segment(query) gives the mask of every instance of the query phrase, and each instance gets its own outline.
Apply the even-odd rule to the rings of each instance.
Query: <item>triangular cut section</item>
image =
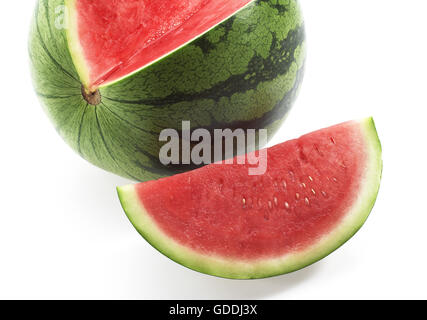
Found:
[[[228,18],[254,0],[108,0],[66,0],[69,15],[68,38],[73,58],[82,81],[87,87],[93,89],[118,80],[148,65],[194,39]]]

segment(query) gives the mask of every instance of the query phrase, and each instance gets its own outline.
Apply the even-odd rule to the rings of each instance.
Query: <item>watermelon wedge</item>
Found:
[[[248,175],[248,165],[235,165],[215,164],[168,178],[118,188],[120,200],[129,219],[142,236],[154,247],[173,260],[187,267],[203,273],[226,278],[247,279],[270,277],[295,271],[318,261],[338,248],[354,235],[364,223],[373,207],[379,188],[382,170],[381,147],[372,117],[359,121],[348,122],[315,132],[267,149],[268,161],[267,173],[255,177]]]

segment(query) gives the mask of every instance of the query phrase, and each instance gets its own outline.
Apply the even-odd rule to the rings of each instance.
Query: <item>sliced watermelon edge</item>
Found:
[[[382,173],[382,149],[373,118],[367,118],[360,121],[361,130],[365,135],[367,158],[366,168],[358,196],[353,205],[338,226],[316,243],[303,251],[287,254],[282,257],[270,259],[262,259],[257,261],[249,262],[210,256],[200,254],[178,243],[169,237],[157,226],[144,207],[139,198],[134,185],[129,185],[117,188],[118,193],[121,204],[127,216],[135,228],[148,243],[161,253],[176,262],[190,269],[218,277],[234,279],[252,279],[267,278],[292,272],[308,266],[324,258],[340,247],[356,234],[366,221],[375,203],[379,189]]]
[[[203,32],[172,50],[147,64],[142,66],[123,76],[112,81],[108,80],[101,84],[94,87],[89,85],[90,81],[89,70],[90,70],[84,58],[83,48],[80,45],[77,26],[77,11],[75,8],[75,0],[63,0],[67,9],[67,15],[66,19],[67,23],[66,31],[67,45],[76,69],[81,81],[85,88],[94,91],[99,88],[104,88],[123,81],[143,70],[165,59],[177,51],[192,43],[229,19],[253,4],[256,0],[251,0],[246,4],[232,14],[216,24],[207,29]]]
[[[76,4],[75,0],[64,0],[64,4],[67,9],[66,14],[67,14],[66,18],[67,24],[66,31],[67,45],[77,72],[83,85],[87,87],[90,81],[89,71],[89,67],[84,59],[83,49],[80,44],[78,40],[77,21],[77,15]]]

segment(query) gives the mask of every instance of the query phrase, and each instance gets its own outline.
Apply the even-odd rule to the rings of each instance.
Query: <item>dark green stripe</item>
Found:
[[[195,40],[192,44],[200,48],[205,55],[210,53],[211,51],[215,49],[216,46],[206,39],[207,38],[202,36],[198,39]],[[236,16],[229,17],[226,21],[221,24],[221,27],[224,32],[224,33],[220,38],[218,42],[220,42],[225,41],[232,29],[233,24],[236,19]]]
[[[43,94],[39,92],[36,92],[37,95],[43,98],[50,99],[65,99],[74,97],[79,96],[81,95],[79,94],[70,95],[64,96],[59,96],[49,95]]]
[[[142,99],[133,101],[131,100],[117,99],[109,97],[104,97],[117,103],[152,106],[159,108],[186,101],[187,102],[204,99],[210,99],[217,102],[224,97],[230,97],[234,94],[241,93],[256,89],[260,83],[274,80],[279,76],[287,74],[294,60],[294,52],[304,41],[305,37],[304,32],[304,24],[296,29],[290,31],[286,39],[282,41],[278,41],[276,36],[272,34],[273,39],[270,51],[270,55],[265,59],[257,55],[253,57],[248,66],[248,70],[244,73],[237,75],[233,75],[226,80],[204,91],[196,93],[188,94],[180,92],[175,93],[167,97],[158,99]]]
[[[167,167],[160,163],[158,157],[152,155],[145,149],[136,145],[134,147],[138,152],[142,154],[148,159],[148,164],[151,166],[148,166],[142,162],[137,159],[135,160],[135,164],[140,168],[148,172],[158,175],[165,175],[168,171]],[[106,104],[102,102],[102,110],[106,109],[116,117],[120,121],[124,122],[132,127],[145,133],[147,133],[147,131],[134,125],[126,120],[122,118],[108,108]],[[149,135],[155,136],[157,140],[159,136],[159,132],[148,132]],[[113,159],[120,168],[124,170],[117,162],[112,155],[110,150],[107,149]],[[98,119],[97,112],[97,107],[95,110],[96,118],[98,123],[98,127],[100,127],[100,123]],[[105,139],[101,131],[102,139],[105,145]],[[139,181],[139,179],[131,177],[136,180]],[[130,174],[125,171],[125,173]]]
[[[212,136],[214,130],[220,128],[228,128],[232,130],[243,128],[266,128],[278,120],[282,119],[286,115],[296,98],[297,93],[302,81],[304,73],[304,64],[297,73],[294,86],[285,96],[280,102],[278,102],[272,110],[264,114],[262,117],[246,121],[237,121],[225,124],[213,121],[211,125],[203,128],[210,131]],[[177,174],[202,167],[198,165],[191,164],[189,165],[171,165],[163,167],[163,173],[173,174]],[[182,132],[178,130],[179,135],[182,136]]]
[[[139,179],[135,177],[122,167],[118,162],[114,156],[112,152],[107,144],[101,127],[98,116],[97,109],[99,108],[95,107],[95,116],[100,135],[104,145],[111,158],[122,171],[129,177],[134,180],[138,181]]]
[[[104,102],[101,102],[105,109],[115,116],[116,118],[134,128],[148,134],[154,135],[158,135],[159,133],[157,132],[149,131],[133,124],[127,120],[120,116],[109,108]]]
[[[83,113],[80,121],[80,125],[79,127],[77,143],[78,147],[78,152],[82,157],[83,155],[81,149],[81,134],[84,120],[85,114],[86,116],[87,109],[89,105],[88,102],[85,107],[85,109]]]

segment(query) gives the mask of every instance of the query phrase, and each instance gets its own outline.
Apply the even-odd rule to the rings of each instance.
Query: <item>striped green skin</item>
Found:
[[[140,181],[144,181],[170,175],[190,168],[163,166],[158,159],[160,146],[159,135],[164,128],[180,129],[182,120],[190,120],[192,128],[222,129],[227,128],[260,129],[267,127],[270,139],[289,111],[297,95],[304,74],[305,46],[304,26],[297,0],[256,0],[248,6],[195,40],[151,65],[121,80],[100,88],[102,103],[96,106],[89,105],[81,94],[81,84],[69,52],[65,29],[57,28],[60,9],[65,0],[39,0],[31,29],[29,48],[35,87],[42,104],[64,140],[83,157],[95,165],[122,176]]]

